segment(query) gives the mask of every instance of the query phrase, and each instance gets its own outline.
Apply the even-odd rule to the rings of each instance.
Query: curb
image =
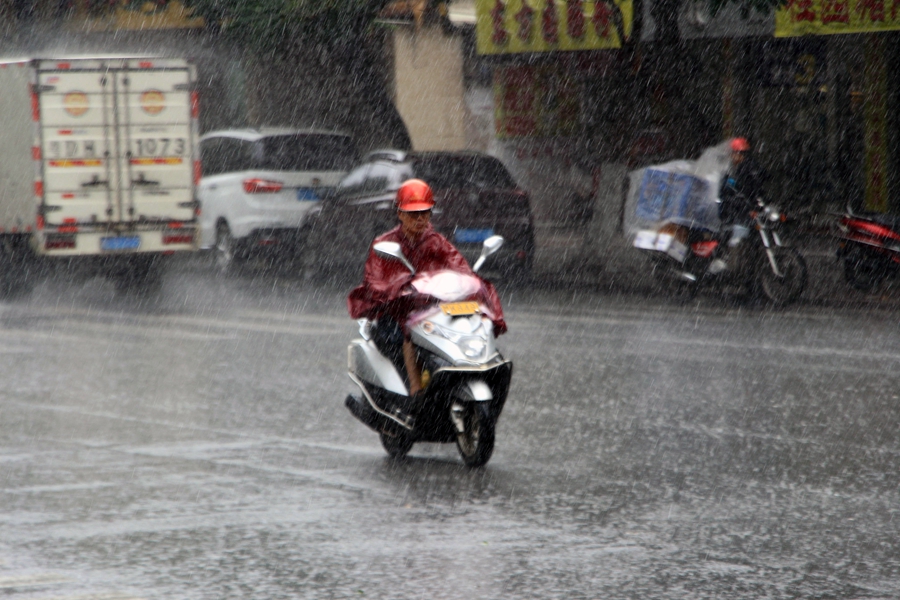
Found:
[[[661,295],[650,272],[647,258],[639,251],[626,244],[624,239],[610,245],[603,257],[585,257],[573,258],[560,265],[556,271],[543,270],[534,275],[534,286],[547,289],[569,287],[578,287],[614,293],[655,296]],[[807,286],[797,304],[801,305],[857,309],[879,308],[894,309],[900,308],[900,281],[886,280],[875,293],[862,293],[851,287],[844,279],[842,263],[836,257],[837,241],[831,236],[814,235],[810,236],[795,236],[792,246],[800,252],[806,262],[808,270]],[[712,298],[701,290],[700,295]]]

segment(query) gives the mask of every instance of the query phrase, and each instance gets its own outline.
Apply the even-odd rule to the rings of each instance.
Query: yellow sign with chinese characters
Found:
[[[776,11],[775,37],[794,37],[792,36],[861,33],[896,30],[900,29],[900,2],[893,0],[788,0],[787,4]]]
[[[99,8],[90,9],[86,0],[75,0],[74,13],[69,22],[69,26],[77,31],[103,32],[121,30],[134,30],[185,29],[202,28],[206,25],[204,19],[193,14],[193,9],[186,8],[180,0],[114,0]]]
[[[620,48],[631,35],[633,20],[633,0],[476,0],[476,24],[477,46],[479,54],[495,54],[608,49]]]

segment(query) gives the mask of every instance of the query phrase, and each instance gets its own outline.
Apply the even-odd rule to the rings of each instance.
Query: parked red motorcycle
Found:
[[[839,238],[838,258],[843,262],[845,279],[854,288],[863,292],[875,291],[886,277],[896,275],[900,270],[900,217],[874,213],[856,213],[848,206],[845,214],[840,217],[838,222]]]

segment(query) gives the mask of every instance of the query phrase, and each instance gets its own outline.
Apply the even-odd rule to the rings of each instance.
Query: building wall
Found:
[[[745,126],[735,132],[750,137],[755,144],[758,158],[769,174],[768,193],[772,199],[795,215],[826,219],[829,212],[839,211],[849,204],[857,210],[897,212],[898,206],[895,201],[897,153],[894,149],[900,135],[894,109],[899,97],[895,70],[885,67],[896,63],[899,36],[895,33],[811,36],[781,39],[757,39],[745,45],[746,59],[739,76],[749,101],[742,108]],[[875,187],[880,188],[879,202],[871,200]],[[872,52],[872,41],[879,41],[877,52]]]
[[[393,81],[394,102],[408,130],[414,150],[463,150],[469,147],[466,135],[466,106],[463,79],[463,57],[461,39],[457,36],[445,34],[439,27],[424,27],[418,30],[411,26],[399,26],[394,32],[392,46],[394,60]]]
[[[314,127],[346,131],[356,137],[361,150],[388,146],[407,148],[410,140],[384,86],[382,57],[368,54],[365,47],[357,50],[367,61],[353,61],[349,67],[317,52],[302,49],[299,56],[257,59],[226,38],[200,28],[186,29],[125,30],[86,32],[78,26],[77,14],[71,20],[33,19],[9,27],[9,22],[0,22],[0,57],[11,57],[86,54],[125,54],[190,58],[197,65],[201,132],[222,129],[265,126]],[[384,39],[379,37],[370,44],[380,50],[384,47]]]
[[[198,68],[198,88],[201,103],[200,124],[203,131],[220,128],[246,125],[246,104],[243,74],[243,56],[239,51],[198,29],[188,30],[158,30],[118,32],[85,33],[67,26],[66,22],[37,22],[20,24],[11,35],[0,35],[0,57],[13,58],[40,56],[106,55],[110,54],[190,58]]]

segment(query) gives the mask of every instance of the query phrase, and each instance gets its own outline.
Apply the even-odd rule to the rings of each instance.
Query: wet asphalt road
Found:
[[[799,307],[779,312],[727,305],[710,298],[685,308],[657,298],[618,297],[571,290],[507,292],[504,297],[510,330],[501,347],[517,366],[510,398],[500,422],[494,459],[482,470],[464,469],[453,446],[421,445],[401,463],[386,459],[376,435],[354,420],[340,403],[353,386],[345,376],[346,346],[355,329],[343,310],[343,290],[264,276],[219,280],[196,268],[171,273],[158,296],[117,295],[105,281],[43,283],[30,297],[0,303],[0,594],[12,599],[329,598],[900,598],[900,439],[900,338],[896,311]]]

